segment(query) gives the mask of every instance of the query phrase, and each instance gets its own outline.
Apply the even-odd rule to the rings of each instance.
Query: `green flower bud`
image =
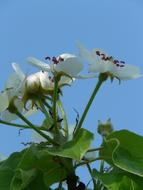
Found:
[[[109,134],[113,132],[113,126],[111,122],[111,119],[109,118],[106,123],[102,123],[99,119],[98,123],[98,127],[97,130],[100,135],[104,137],[109,135]]]

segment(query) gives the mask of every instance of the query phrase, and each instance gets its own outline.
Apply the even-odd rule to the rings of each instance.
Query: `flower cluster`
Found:
[[[56,57],[45,57],[46,63],[36,58],[32,57],[28,57],[27,60],[28,63],[40,69],[40,71],[36,73],[26,76],[21,69],[18,64],[12,62],[12,66],[15,72],[15,73],[11,75],[6,83],[5,88],[0,94],[0,108],[1,118],[7,121],[11,121],[17,118],[11,108],[13,103],[17,109],[24,114],[28,114],[30,112],[35,112],[35,108],[37,105],[37,99],[49,95],[53,96],[53,94],[55,83],[55,78],[58,78],[58,87],[60,90],[63,86],[68,85],[73,81],[78,78],[84,79],[85,78],[89,78],[98,77],[102,73],[106,74],[107,78],[110,77],[113,79],[116,78],[120,80],[125,80],[137,78],[142,76],[138,67],[131,65],[127,64],[123,61],[119,61],[108,55],[101,50],[97,49],[93,49],[91,52],[84,47],[81,43],[78,43],[77,46],[79,50],[79,57],[72,54],[66,53],[60,55]],[[82,61],[88,61],[88,75],[81,75],[82,70],[84,69]]]

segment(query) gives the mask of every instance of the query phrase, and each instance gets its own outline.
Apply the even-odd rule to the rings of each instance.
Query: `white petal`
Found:
[[[3,112],[2,112],[1,116],[2,120],[9,122],[10,122],[17,119],[18,118],[17,115],[11,113],[7,110]]]
[[[56,58],[58,59],[59,57],[65,60],[69,59],[70,58],[77,57],[75,55],[67,53],[64,53],[60,55]]]
[[[0,112],[2,112],[7,109],[9,105],[9,101],[8,96],[6,91],[1,93],[0,94]]]
[[[66,84],[70,84],[75,81],[75,78],[72,78],[72,79],[68,77],[64,76],[62,76],[59,82],[59,86]]]
[[[111,69],[112,74],[122,80],[127,80],[137,78],[142,76],[140,73],[140,69],[136,66],[131,65],[127,64],[126,63],[124,67],[118,67],[116,66],[112,67],[112,71]]]
[[[43,72],[41,71],[39,75],[39,77],[42,89],[46,90],[51,89],[55,88],[54,87],[54,82],[53,82],[49,79],[49,75],[48,72]]]
[[[94,63],[96,60],[92,53],[87,49],[79,42],[78,41],[77,46],[79,50],[80,57],[88,61],[90,62],[88,63]]]
[[[65,60],[66,61],[61,61],[60,63],[55,66],[55,70],[58,72],[62,71],[63,72],[71,76],[74,76],[78,74],[83,68],[83,66],[79,59],[76,57],[72,57]]]
[[[89,72],[99,73],[97,72],[102,73],[109,71],[108,70],[108,63],[107,63],[104,61],[95,61],[93,64],[89,64]]]
[[[40,61],[40,60],[33,57],[28,57],[27,60],[28,63],[39,68],[44,71],[51,71],[51,69],[49,65],[42,61]]]
[[[21,81],[16,73],[12,73],[14,74],[10,75],[6,83],[5,87],[8,88],[18,88],[21,83]]]
[[[78,74],[80,75],[76,75],[75,78],[78,79],[86,79],[93,78],[97,78],[99,76],[97,74],[93,74],[83,75]]]
[[[22,82],[25,78],[25,75],[18,64],[14,63],[12,63],[12,66],[16,73],[19,77]]]

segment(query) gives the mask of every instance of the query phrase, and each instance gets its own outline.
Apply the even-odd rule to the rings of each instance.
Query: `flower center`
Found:
[[[48,56],[44,58],[46,59],[44,60],[48,60],[52,61],[52,63],[57,65],[58,64],[62,61],[63,61],[65,60],[61,57],[60,56],[58,57],[53,56],[53,57]]]
[[[102,60],[106,61],[110,61],[115,65],[118,67],[124,67],[125,66],[125,62],[124,61],[120,61],[115,59],[111,56],[107,56],[107,55],[99,51],[96,51],[96,53],[100,58]]]

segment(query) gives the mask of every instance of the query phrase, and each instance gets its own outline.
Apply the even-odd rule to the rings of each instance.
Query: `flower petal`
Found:
[[[112,66],[110,70],[113,75],[122,80],[126,80],[138,78],[142,76],[140,73],[140,69],[136,66],[131,65],[127,64],[126,63],[124,67],[120,67],[114,66],[114,67]]]
[[[87,49],[79,42],[77,44],[78,50],[79,48],[79,53],[81,58],[86,60],[90,62],[88,63],[94,63],[96,59],[93,53],[92,53]]]
[[[62,61],[58,64],[55,66],[55,70],[58,72],[60,72],[60,71],[65,73],[71,76],[74,76],[78,74],[83,68],[83,66],[80,60],[75,56],[73,57],[67,58],[66,60]],[[59,56],[62,57],[62,56],[63,55]]]
[[[12,66],[16,73],[19,77],[19,78],[22,82],[25,78],[25,75],[18,64],[14,63],[12,63]]]
[[[40,60],[33,57],[28,57],[27,60],[28,63],[41,69],[42,70],[47,71],[51,71],[51,69],[49,65],[42,61],[40,61]]]
[[[95,61],[94,63],[90,64],[89,65],[89,72],[99,73],[97,72],[102,73],[109,71],[108,70],[108,63],[107,63],[104,61]]]
[[[17,119],[18,117],[14,114],[10,113],[8,110],[4,110],[6,111],[2,112],[1,116],[2,120],[9,122],[10,122]]]
[[[9,101],[8,96],[6,91],[5,91],[1,93],[0,94],[0,112],[2,112],[7,109],[9,105]]]

